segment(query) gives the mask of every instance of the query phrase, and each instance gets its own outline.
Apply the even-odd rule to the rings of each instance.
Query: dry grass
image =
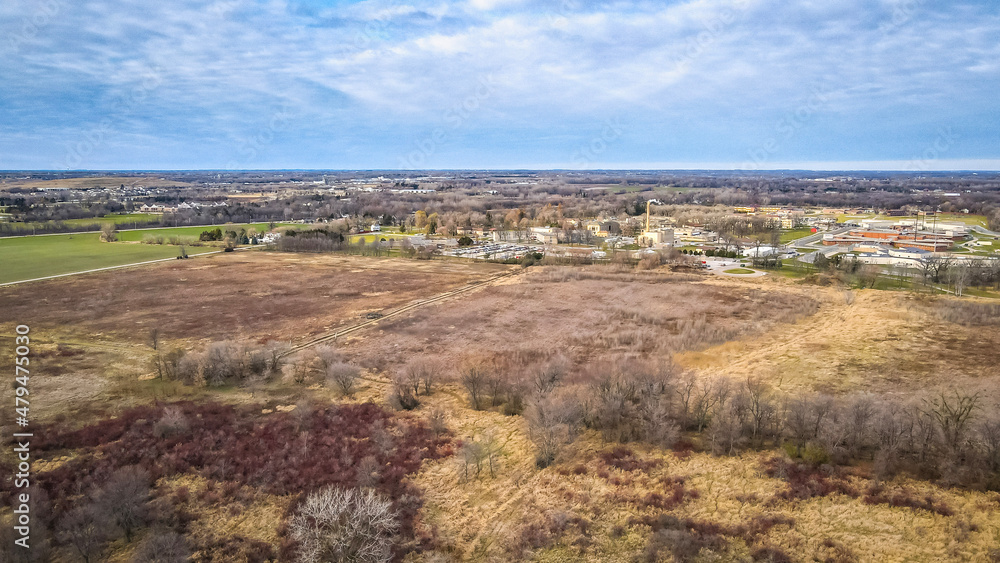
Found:
[[[908,394],[951,386],[985,390],[986,400],[1000,401],[995,385],[1000,333],[947,321],[925,302],[890,292],[859,291],[850,301],[834,289],[794,286],[782,280],[726,280],[688,274],[548,267],[531,269],[500,284],[378,324],[339,344],[349,358],[368,369],[352,402],[385,401],[391,387],[387,374],[409,359],[434,358],[454,367],[470,355],[533,357],[559,351],[572,361],[573,371],[615,355],[665,361],[672,359],[701,376],[763,377],[784,393],[803,390]],[[781,498],[786,482],[765,475],[762,454],[722,457],[630,445],[638,458],[617,469],[601,456],[612,447],[592,431],[582,434],[550,468],[538,470],[525,417],[471,410],[460,386],[445,382],[412,413],[424,417],[439,409],[458,440],[492,440],[500,447],[498,474],[467,477],[460,456],[425,463],[413,481],[423,492],[422,526],[436,530],[439,552],[455,560],[632,561],[644,555],[652,530],[641,521],[664,514],[729,530],[775,515],[795,520],[754,534],[721,535],[722,560],[746,560],[763,548],[783,551],[798,560],[917,561],[987,560],[988,551],[1000,543],[1000,495],[946,489],[902,478],[888,484],[891,490],[907,489],[949,505],[954,517],[836,494],[799,501]],[[137,379],[148,370],[144,328],[158,322],[171,342],[231,338],[294,340],[356,321],[359,314],[441,292],[498,271],[487,265],[256,253],[0,290],[0,309],[9,320],[29,319],[39,336],[40,370],[62,371],[61,375],[32,380],[40,411],[76,413],[81,419],[109,404],[128,405],[163,398],[212,396],[215,401],[267,401],[267,408],[285,409],[306,397],[318,403],[343,400],[326,387],[277,382],[258,388],[207,390]],[[194,534],[225,533],[271,542],[289,499],[258,494],[240,506],[193,501]],[[198,490],[204,483],[186,476],[159,485]],[[865,491],[866,467],[850,478]],[[680,504],[664,501],[681,486]],[[34,310],[21,301],[34,295]]]
[[[817,303],[805,294],[789,292],[780,288],[763,289],[750,285],[721,286],[703,283],[704,277],[656,272],[616,272],[610,268],[591,269],[558,267],[534,269],[518,280],[453,301],[446,302],[379,325],[377,338],[363,334],[344,348],[365,366],[381,370],[415,357],[439,357],[456,366],[469,355],[508,355],[515,351],[525,355],[548,355],[558,350],[579,366],[611,355],[628,355],[667,361],[675,352],[705,347],[745,335],[763,333],[782,320],[791,320],[816,311]]]
[[[838,290],[811,288],[823,304],[818,313],[791,324],[778,324],[766,333],[701,350],[682,353],[676,357],[680,364],[704,376],[723,375],[741,379],[750,374],[765,377],[772,385],[785,392],[805,390],[833,393],[864,391],[880,394],[906,395],[922,391],[940,391],[952,387],[981,392],[996,404],[1000,402],[996,379],[1000,332],[946,322],[918,296],[870,290],[856,291],[851,304]]]

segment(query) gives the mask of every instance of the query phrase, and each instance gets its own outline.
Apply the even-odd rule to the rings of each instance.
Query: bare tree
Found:
[[[191,551],[184,536],[172,531],[159,531],[153,533],[142,542],[131,559],[132,563],[184,563],[190,561]]]
[[[467,362],[461,369],[460,381],[468,393],[471,405],[476,410],[482,410],[484,401],[487,390],[488,368],[481,362]]]
[[[337,362],[327,365],[326,370],[326,379],[333,385],[345,396],[350,397],[355,393],[357,383],[360,378],[360,368],[344,362]]]
[[[564,379],[569,367],[569,362],[566,357],[561,354],[558,354],[545,361],[537,364],[530,369],[529,374],[531,384],[534,390],[538,393],[547,393],[551,391]]]
[[[298,543],[299,560],[306,563],[333,561],[353,561],[365,563],[386,563],[392,560],[393,535],[399,528],[398,518],[390,500],[383,497],[372,490],[346,489],[329,487],[310,494],[289,523],[290,536]]]
[[[57,535],[61,541],[73,547],[83,560],[87,563],[98,558],[104,550],[109,539],[108,528],[110,524],[99,511],[95,510],[93,505],[87,504],[75,508],[67,513],[60,521],[57,530]]]
[[[99,490],[94,496],[94,505],[101,517],[107,519],[125,535],[127,542],[131,542],[134,534],[146,522],[146,503],[150,494],[149,485],[150,477],[146,471],[136,466],[126,466],[115,471],[108,480],[106,485]]]
[[[583,420],[583,411],[580,401],[575,394],[568,391],[551,393],[538,398],[526,410],[529,432],[529,437],[538,449],[536,462],[539,467],[545,467],[553,462],[562,446],[571,442],[576,438]]]

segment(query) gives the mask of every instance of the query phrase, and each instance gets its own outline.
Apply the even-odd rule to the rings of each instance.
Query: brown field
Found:
[[[99,186],[106,187],[116,187],[122,184],[127,186],[138,185],[149,187],[164,187],[168,186],[187,187],[193,186],[197,184],[162,179],[158,176],[111,176],[107,177],[86,177],[46,180],[28,179],[30,180],[10,179],[0,183],[3,188],[54,188],[85,189]]]
[[[951,387],[981,391],[991,406],[999,403],[1000,330],[995,326],[962,326],[935,312],[946,303],[902,293],[859,291],[848,297],[843,291],[769,279],[733,280],[686,273],[617,271],[610,267],[534,267],[489,287],[418,309],[355,333],[337,346],[367,371],[354,401],[384,403],[391,389],[387,376],[413,357],[441,359],[451,376],[465,358],[487,355],[543,356],[558,351],[567,356],[578,374],[594,363],[628,356],[674,362],[700,377],[763,378],[780,392],[868,392],[916,397]],[[771,548],[803,561],[988,561],[1000,540],[1000,494],[950,489],[900,476],[885,484],[886,489],[947,506],[952,515],[864,500],[873,478],[865,463],[837,478],[862,492],[790,500],[781,496],[787,482],[767,474],[767,463],[780,452],[755,452],[729,457],[629,444],[641,467],[632,471],[611,466],[606,454],[615,446],[586,430],[547,469],[538,469],[525,417],[471,410],[462,387],[447,382],[422,401],[413,414],[421,418],[440,408],[457,439],[469,441],[492,435],[501,448],[496,474],[466,477],[460,455],[426,463],[412,479],[425,498],[419,520],[436,535],[436,554],[411,556],[407,561],[596,561],[673,560],[670,547],[692,539],[674,528],[656,532],[651,525],[664,514],[724,531],[705,540],[723,542],[727,556],[714,559],[705,552],[693,561],[765,560]],[[300,386],[282,380],[256,388],[195,389],[141,378],[149,373],[148,329],[156,325],[170,344],[195,348],[216,339],[299,341],[359,322],[363,313],[392,309],[505,271],[504,267],[463,262],[249,253],[0,289],[0,310],[5,324],[28,321],[39,343],[39,379],[32,384],[42,411],[86,414],[164,398],[205,397],[287,411],[304,398],[319,402],[345,399],[312,381]],[[199,528],[221,517],[220,530],[277,543],[274,528],[291,500],[281,496],[259,496],[252,507],[234,516],[214,506],[199,506]]]
[[[248,252],[118,271],[79,276],[0,289],[0,308],[8,320],[27,319],[43,339],[47,329],[71,332],[82,338],[145,343],[150,328],[157,327],[165,339],[190,341],[241,338],[264,340],[296,341],[356,322],[365,313],[387,310],[504,272],[505,268],[497,265],[434,261],[368,260],[354,257]]]
[[[503,266],[463,262],[379,260],[350,257],[248,252],[93,274],[0,288],[0,308],[3,324],[0,342],[8,344],[16,323],[30,324],[38,365],[49,377],[35,379],[40,417],[89,409],[107,410],[107,399],[114,398],[118,407],[159,397],[162,390],[137,388],[136,379],[149,375],[149,329],[158,328],[165,347],[196,348],[211,340],[235,340],[295,342],[360,322],[366,312],[387,310],[507,271]],[[4,362],[9,353],[5,345]]]
[[[738,284],[720,285],[705,283],[706,277],[688,274],[652,274],[616,273],[611,267],[591,269],[550,268],[530,271],[487,292],[480,292],[458,301],[445,302],[378,325],[378,339],[360,335],[344,346],[364,366],[380,370],[412,358],[434,357],[455,365],[468,356],[488,354],[507,355],[514,351],[530,356],[544,356],[558,351],[570,358],[578,367],[611,356],[635,356],[669,362],[673,354],[765,331],[780,321],[795,319],[816,311],[819,302],[803,293]]]

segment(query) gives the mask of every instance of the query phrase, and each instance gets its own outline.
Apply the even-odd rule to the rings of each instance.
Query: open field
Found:
[[[950,488],[900,475],[878,483],[872,463],[797,470],[778,450],[748,451],[728,457],[695,450],[684,440],[672,449],[634,442],[622,446],[590,428],[571,438],[549,467],[539,469],[528,413],[506,415],[498,408],[473,409],[457,375],[466,360],[489,358],[526,369],[532,362],[558,353],[568,358],[567,393],[588,389],[627,358],[677,365],[700,381],[761,377],[778,396],[819,391],[841,397],[857,391],[915,399],[954,386],[983,393],[985,411],[1000,403],[996,354],[1000,334],[973,302],[894,293],[807,285],[778,277],[742,280],[684,271],[634,271],[608,266],[534,266],[489,286],[385,320],[333,344],[348,361],[365,369],[353,398],[341,397],[320,377],[204,387],[151,378],[149,328],[159,328],[164,349],[201,350],[209,341],[302,341],[402,305],[511,270],[496,264],[248,251],[0,289],[0,309],[5,323],[30,322],[39,360],[33,391],[40,417],[73,427],[131,406],[184,400],[188,433],[156,440],[152,420],[165,416],[162,403],[118,423],[130,429],[76,449],[60,449],[57,441],[42,444],[38,466],[48,484],[62,479],[90,487],[88,463],[105,469],[140,457],[159,469],[153,493],[159,508],[179,507],[191,515],[190,540],[205,550],[218,538],[241,538],[240,545],[278,552],[287,538],[279,525],[301,499],[295,494],[329,481],[346,487],[363,481],[358,460],[370,455],[383,478],[372,481],[387,494],[420,499],[415,505],[400,504],[414,530],[407,561],[786,561],[987,561],[1000,540],[1000,495]],[[411,412],[386,415],[375,409],[393,392],[390,378],[415,359],[439,361],[441,381]],[[491,443],[496,455],[490,467],[471,468],[458,444]],[[140,542],[118,539],[110,561],[127,561]],[[215,445],[231,463],[184,448],[187,441]],[[797,471],[809,471],[810,494],[789,493]],[[452,433],[435,439],[420,425],[441,419]],[[307,487],[295,480],[306,471],[317,471]],[[302,473],[284,472],[286,461]]]
[[[141,223],[158,220],[160,215],[144,213],[133,213],[129,214],[112,214],[101,217],[91,218],[69,219],[60,221],[63,225],[80,227],[101,224],[112,223],[126,228],[136,223]],[[27,222],[29,223],[12,223],[8,225],[16,232],[20,231],[31,234],[32,229],[40,226],[43,224]]]
[[[7,179],[0,185],[3,189],[18,188],[31,188],[54,189],[62,188],[75,189],[81,189],[97,187],[116,187],[120,185],[131,186],[139,185],[149,187],[175,186],[182,187],[189,187],[195,185],[188,182],[162,179],[158,176],[111,176],[77,177],[48,180],[28,179]]]
[[[104,243],[100,241],[100,233],[65,234],[30,237],[12,237],[0,238],[0,259],[4,265],[0,272],[0,283],[24,280],[178,256],[181,251],[174,245],[128,244],[142,241],[152,237],[179,237],[181,243],[197,241],[201,232],[215,228],[209,227],[188,227],[118,231],[120,242]],[[251,224],[228,224],[216,226],[224,230],[253,227],[262,232],[268,229],[268,223]],[[190,255],[202,251],[196,248],[191,248]]]
[[[797,239],[803,238],[813,234],[811,227],[802,227],[788,230],[781,232],[780,241],[783,244],[787,244]]]
[[[147,327],[159,327],[165,339],[204,340],[244,335],[257,340],[297,341],[352,323],[365,313],[391,308],[505,271],[505,266],[465,262],[378,260],[342,256],[254,252],[214,255],[196,260],[165,263],[134,270],[101,273],[0,289],[0,305],[11,318],[31,317],[41,328],[71,327],[81,334],[101,334],[108,338],[143,343]],[[160,248],[156,245],[127,245],[138,248]],[[28,296],[47,296],[31,300]]]
[[[458,365],[464,359],[481,355],[509,355],[515,352],[529,356],[542,356],[559,351],[579,366],[618,355],[643,357],[649,359],[668,359],[676,352],[734,338],[745,333],[762,330],[781,319],[810,314],[818,304],[806,296],[773,293],[751,287],[722,288],[701,283],[703,276],[687,274],[640,274],[615,272],[610,266],[583,270],[558,267],[527,272],[518,279],[507,281],[488,292],[480,292],[458,301],[443,303],[379,325],[379,338],[345,343],[345,349],[363,366],[379,369],[414,358],[431,357],[445,360],[449,365]],[[763,307],[763,303],[774,303],[773,307]]]
[[[175,257],[179,254],[178,247],[101,242],[99,232],[82,234],[8,238],[0,238],[0,283],[22,280],[158,259]]]
[[[982,215],[957,213],[941,213],[937,215],[937,220],[940,222],[962,223],[971,226],[988,227],[988,221],[986,217]],[[843,223],[851,219],[872,219],[896,221],[905,220],[913,221],[914,217],[891,216],[875,214],[867,214],[863,215],[837,215],[837,223]],[[927,219],[928,226],[933,225],[934,219],[932,217]],[[923,223],[923,218],[919,220]]]

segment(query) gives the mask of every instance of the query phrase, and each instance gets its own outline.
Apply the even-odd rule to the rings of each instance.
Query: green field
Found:
[[[783,244],[787,244],[792,241],[814,234],[811,227],[801,227],[781,232],[780,242]]]
[[[756,273],[754,270],[742,268],[735,268],[729,269],[724,271],[724,273],[729,274],[743,275]]]
[[[174,245],[140,244],[129,244],[141,241],[147,237],[161,236],[165,237],[178,236],[184,241],[195,241],[201,232],[218,227],[225,231],[253,227],[262,232],[268,231],[268,223],[250,224],[229,224],[210,226],[163,228],[145,230],[119,231],[119,243],[104,243],[99,240],[100,233],[71,234],[0,238],[0,283],[23,280],[178,256],[181,250]],[[188,248],[190,254],[217,250],[217,247]]]
[[[148,214],[137,213],[133,214],[112,214],[97,218],[91,218],[69,219],[57,222],[67,226],[84,227],[97,224],[113,223],[126,228],[134,224],[158,220],[159,215],[153,214]],[[33,228],[41,228],[46,224],[34,222],[36,223],[11,223],[9,226],[17,231],[31,232]]]
[[[99,240],[100,233],[7,238],[0,238],[0,283],[9,282],[158,259],[175,257],[180,253],[176,246],[114,243],[104,243]]]
[[[987,227],[988,224],[986,216],[981,215],[954,213],[941,213],[937,215],[937,221],[945,223],[962,223],[971,226]],[[902,220],[913,221],[914,217],[894,217],[871,214],[864,215],[837,215],[837,222],[841,223],[845,222],[849,219],[873,219],[897,221]],[[928,227],[932,226],[934,222],[934,217],[927,217],[926,222]],[[923,225],[924,219],[920,218],[921,226]]]
[[[356,243],[362,240],[367,244],[370,244],[376,240],[387,239],[385,240],[394,239],[399,240],[408,238],[412,235],[408,234],[393,233],[385,232],[375,233],[361,235],[352,235],[348,238],[348,242],[352,243]]]

